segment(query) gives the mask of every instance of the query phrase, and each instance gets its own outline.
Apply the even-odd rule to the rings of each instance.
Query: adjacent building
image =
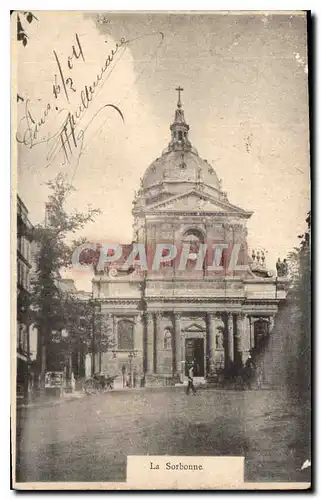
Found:
[[[17,200],[17,294],[17,325],[16,346],[17,368],[17,377],[16,381],[17,393],[17,397],[27,401],[28,397],[28,392],[30,377],[29,371],[30,357],[30,311],[29,307],[30,301],[30,273],[32,265],[31,262],[31,252],[32,226],[28,217],[28,210],[18,195]]]

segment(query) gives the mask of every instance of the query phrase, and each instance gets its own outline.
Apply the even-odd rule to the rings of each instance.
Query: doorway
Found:
[[[189,338],[185,340],[185,376],[188,376],[188,371],[191,363],[193,360],[195,364],[194,367],[194,377],[204,377],[205,373],[204,368],[204,338]]]

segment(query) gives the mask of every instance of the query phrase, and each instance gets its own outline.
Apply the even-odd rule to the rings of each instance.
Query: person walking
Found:
[[[255,365],[252,357],[251,354],[250,354],[245,364],[244,371],[245,385],[248,389],[252,389],[252,384],[255,372]]]
[[[190,367],[188,371],[188,384],[186,392],[187,396],[189,393],[191,388],[194,395],[196,394],[196,390],[193,382],[194,370],[194,362],[192,362]]]

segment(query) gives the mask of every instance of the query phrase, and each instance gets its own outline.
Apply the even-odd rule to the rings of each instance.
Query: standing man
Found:
[[[251,354],[250,354],[245,364],[244,371],[244,373],[245,383],[248,389],[251,389],[252,387],[252,381],[254,376],[255,370],[255,365],[252,357]]]
[[[194,384],[193,384],[194,366],[194,362],[192,362],[190,367],[188,371],[188,384],[186,394],[188,395],[191,388],[194,395],[196,394],[196,390]]]

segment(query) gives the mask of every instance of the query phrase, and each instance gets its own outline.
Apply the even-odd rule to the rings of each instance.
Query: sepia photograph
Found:
[[[311,239],[309,90],[312,86],[309,48],[310,13],[304,11],[15,11],[11,12],[11,128],[12,228],[11,263],[12,289],[11,378],[12,488],[19,490],[200,490],[309,489],[311,485]]]

